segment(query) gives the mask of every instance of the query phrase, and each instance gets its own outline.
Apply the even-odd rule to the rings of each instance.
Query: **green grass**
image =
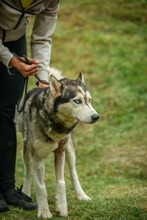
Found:
[[[147,136],[146,134],[147,128],[146,124],[147,120],[147,55],[147,30],[146,26],[147,18],[147,5],[145,0],[140,1],[122,0],[115,1],[109,0],[80,0],[70,1],[62,0],[60,4],[60,12],[57,27],[53,39],[52,56],[51,65],[62,70],[65,76],[75,78],[81,70],[84,74],[86,83],[93,97],[93,104],[101,116],[99,122],[92,125],[79,124],[73,133],[73,138],[75,146],[77,158],[77,168],[82,185],[88,195],[92,198],[92,202],[85,202],[77,201],[70,182],[67,166],[65,172],[69,213],[67,220],[76,220],[80,219],[87,220],[147,220]],[[53,158],[51,155],[47,162],[46,173],[46,183],[49,196],[50,207],[53,214],[55,213],[55,180],[53,164]],[[0,214],[0,219],[5,220],[24,220],[28,219],[33,220],[37,219],[36,215],[37,211],[27,212],[16,208],[12,208],[11,212]],[[16,181],[19,187],[23,182],[23,164],[21,158],[21,150],[20,137],[18,133],[18,148],[16,174]],[[30,80],[30,87],[33,87],[33,80]],[[53,219],[66,219],[53,216]],[[33,189],[33,197],[35,200],[35,194]]]

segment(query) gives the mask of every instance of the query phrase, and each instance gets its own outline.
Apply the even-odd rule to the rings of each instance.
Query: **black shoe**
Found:
[[[36,209],[36,204],[35,204],[31,202],[31,198],[29,197],[27,197],[27,196],[19,190],[17,189],[11,189],[9,190],[4,193],[3,192],[3,197],[7,203],[8,205],[12,205],[17,207],[22,208],[26,210],[31,210]],[[30,202],[29,199],[25,199],[28,198],[30,198]],[[26,196],[26,198],[24,197]]]
[[[1,194],[0,195],[0,212],[8,211],[9,209],[9,208],[6,202],[3,198]]]

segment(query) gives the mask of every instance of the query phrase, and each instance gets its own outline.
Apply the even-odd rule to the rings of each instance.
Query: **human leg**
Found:
[[[15,184],[15,171],[16,149],[16,133],[14,119],[15,111],[15,107],[19,98],[21,92],[23,88],[24,80],[23,76],[19,73],[15,76],[10,76],[7,71],[7,68],[0,61],[0,192],[3,192],[9,189],[10,189],[14,188]],[[17,41],[5,43],[5,47],[6,45],[8,47],[10,51],[17,53],[19,55],[26,53],[26,49],[25,36]],[[18,71],[13,69],[12,71],[16,73]]]
[[[0,193],[2,193],[3,197],[8,204],[13,204],[13,205],[27,209],[33,209],[37,207],[34,204],[24,200],[24,198],[20,195],[19,191],[15,189],[15,172],[16,150],[16,132],[14,120],[15,111],[15,107],[19,99],[22,90],[24,85],[24,78],[16,69],[11,69],[11,72],[18,73],[16,76],[10,76],[7,71],[7,68],[0,61]],[[11,52],[16,53],[19,57],[26,53],[26,45],[25,36],[16,41],[5,43],[5,46],[7,46]]]

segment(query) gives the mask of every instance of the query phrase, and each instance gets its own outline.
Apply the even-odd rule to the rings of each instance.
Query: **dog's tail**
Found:
[[[51,69],[50,67],[49,78],[49,82],[50,80],[50,76],[52,75],[58,80],[63,79],[64,78],[61,71],[53,67]]]

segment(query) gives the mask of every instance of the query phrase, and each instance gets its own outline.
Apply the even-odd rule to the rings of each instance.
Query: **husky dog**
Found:
[[[76,162],[74,149],[71,137],[71,132],[79,121],[87,123],[94,123],[99,119],[99,115],[94,109],[91,104],[91,97],[84,82],[83,74],[80,73],[77,79],[75,80],[68,79],[58,75],[56,70],[56,78],[53,73],[50,77],[49,87],[40,89],[36,88],[32,90],[28,93],[23,111],[17,115],[19,119],[19,129],[22,134],[23,142],[23,157],[25,168],[25,176],[23,188],[23,192],[29,196],[30,196],[31,177],[33,175],[35,184],[37,205],[38,205],[38,217],[46,218],[50,218],[52,217],[47,200],[47,194],[44,181],[45,163],[45,159],[50,153],[54,152],[55,160],[56,184],[56,211],[59,216],[68,216],[65,184],[64,177],[64,173],[65,155],[69,167],[71,179],[78,199],[85,200],[90,200],[90,198],[86,195],[81,186],[79,181],[75,165]]]

